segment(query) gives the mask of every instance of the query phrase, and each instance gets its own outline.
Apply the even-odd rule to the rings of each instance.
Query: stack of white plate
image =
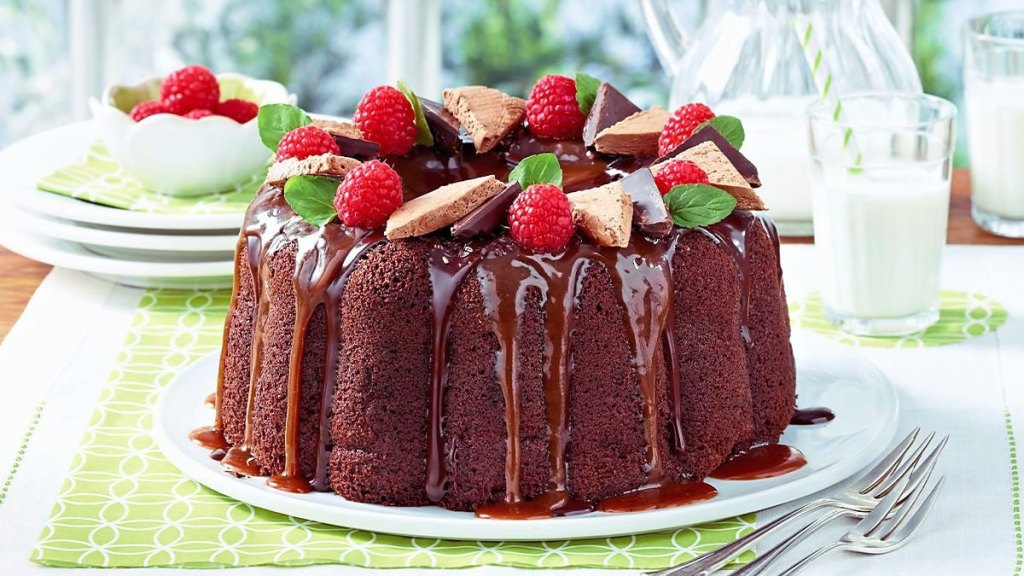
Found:
[[[53,265],[73,269],[132,286],[176,288],[231,287],[233,267],[233,254],[243,214],[186,215],[145,213],[103,206],[39,190],[36,185],[40,178],[84,158],[88,147],[99,138],[92,122],[82,122],[48,131],[18,142],[0,151],[0,244],[21,255]]]

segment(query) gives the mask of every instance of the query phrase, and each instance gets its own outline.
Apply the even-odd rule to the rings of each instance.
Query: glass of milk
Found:
[[[924,330],[938,319],[940,267],[946,237],[956,108],[951,102],[931,96],[906,93],[855,93],[837,100],[821,100],[808,107],[811,152],[813,159],[812,194],[821,299],[825,316],[845,331],[859,335],[892,336],[912,334]]]
[[[972,212],[975,222],[987,231],[1007,237],[1024,238],[1024,122],[1024,11],[988,14],[968,21],[965,26],[964,74],[966,117],[972,184]]]

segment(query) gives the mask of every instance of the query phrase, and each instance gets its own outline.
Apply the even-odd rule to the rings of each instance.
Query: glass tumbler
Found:
[[[964,63],[965,109],[972,183],[972,214],[976,224],[993,234],[1024,239],[1024,155],[1024,11],[988,14],[969,20],[964,29]]]
[[[946,237],[956,109],[952,103],[936,97],[905,93],[855,93],[837,100],[816,102],[808,108],[810,140],[813,162],[812,192],[821,297],[825,317],[845,331],[858,335],[895,336],[920,332],[939,319],[940,266]]]

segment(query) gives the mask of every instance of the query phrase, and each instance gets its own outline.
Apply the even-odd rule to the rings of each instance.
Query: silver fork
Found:
[[[914,510],[914,505],[923,491],[924,485],[914,493],[909,502],[891,515],[891,521],[884,526],[880,525],[888,514],[882,515],[882,519],[873,526],[867,517],[837,541],[826,545],[816,550],[785,570],[780,576],[794,576],[815,560],[834,550],[841,549],[859,553],[876,555],[891,552],[904,546],[917,531],[923,523],[934,504],[937,495],[944,484],[945,476],[941,476],[931,488],[921,505]]]
[[[818,499],[796,509],[759,528],[750,534],[711,552],[682,564],[655,571],[647,572],[647,576],[706,576],[721,568],[733,558],[771,535],[775,534],[811,513],[823,509],[832,508],[853,512],[866,513],[871,511],[881,498],[889,494],[898,482],[916,466],[933,438],[934,433],[929,434],[916,450],[911,450],[920,432],[920,427],[916,427],[891,451],[870,470],[849,485],[835,497]],[[938,458],[934,452],[929,458]]]
[[[735,572],[733,576],[753,576],[760,574],[787,552],[819,529],[834,520],[844,516],[852,516],[866,519],[861,524],[877,526],[890,515],[901,514],[905,516],[928,481],[940,455],[948,440],[947,435],[919,466],[915,467],[908,478],[902,478],[890,488],[886,496],[868,513],[843,509],[832,510],[799,530],[777,545],[769,550],[747,565]]]

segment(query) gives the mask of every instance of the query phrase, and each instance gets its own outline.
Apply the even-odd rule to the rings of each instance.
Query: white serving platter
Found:
[[[283,514],[340,526],[415,537],[473,540],[552,540],[617,536],[670,529],[712,521],[769,508],[804,497],[842,481],[868,465],[887,449],[897,431],[898,396],[887,378],[865,358],[840,345],[815,338],[794,341],[798,371],[798,393],[800,406],[827,406],[836,413],[835,420],[823,426],[789,427],[781,441],[802,451],[809,463],[795,472],[775,478],[751,481],[707,480],[720,492],[715,499],[686,506],[634,513],[593,513],[539,520],[501,520],[476,518],[472,513],[450,511],[437,507],[391,507],[351,502],[331,493],[290,494],[268,487],[265,478],[238,478],[226,472],[206,451],[190,442],[188,436],[191,429],[212,423],[213,413],[202,401],[216,387],[218,354],[207,356],[179,374],[163,392],[156,409],[154,435],[165,456],[186,475],[209,488],[243,502]]]

